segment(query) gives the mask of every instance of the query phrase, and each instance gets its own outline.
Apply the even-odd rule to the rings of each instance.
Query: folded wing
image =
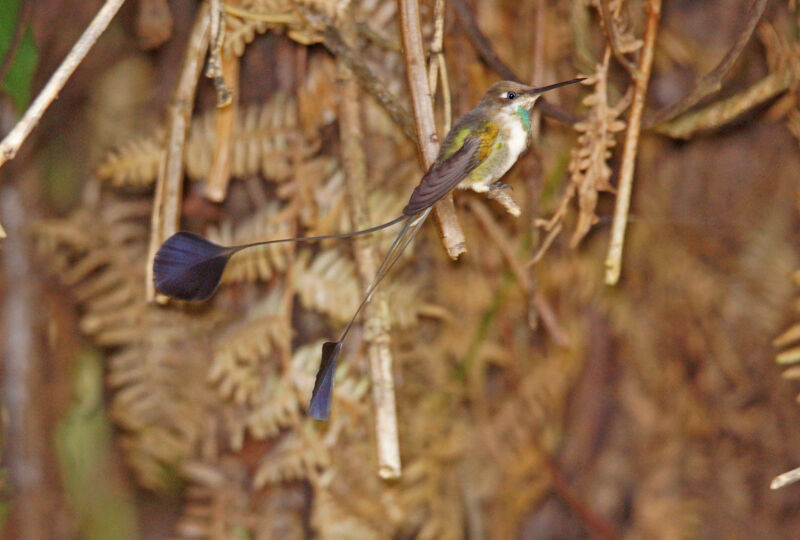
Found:
[[[430,207],[452,190],[482,161],[480,157],[481,149],[486,144],[478,137],[466,136],[463,145],[448,158],[433,165],[421,180],[418,186],[414,189],[407,205],[403,210],[404,214],[408,216],[414,215]]]

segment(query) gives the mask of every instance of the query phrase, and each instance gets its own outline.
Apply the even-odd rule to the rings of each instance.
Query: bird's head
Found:
[[[584,80],[584,78],[577,78],[575,79],[539,88],[512,81],[500,81],[492,85],[484,95],[481,101],[481,105],[486,106],[496,111],[504,110],[510,113],[515,111],[520,107],[527,111],[531,110],[542,93],[557,88]]]

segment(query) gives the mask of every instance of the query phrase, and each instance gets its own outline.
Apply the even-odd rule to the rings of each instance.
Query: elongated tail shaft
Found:
[[[286,242],[306,242],[346,238],[373,233],[399,223],[408,217],[403,215],[395,219],[368,229],[353,232],[310,237],[301,237],[270,240],[235,246],[223,246],[216,244],[197,234],[185,232],[179,232],[169,238],[160,248],[156,254],[153,267],[154,283],[158,291],[172,298],[189,301],[200,301],[209,298],[215,291],[220,283],[223,271],[230,257],[239,251],[253,247]]]
[[[334,342],[326,342],[323,346],[321,363],[316,376],[308,411],[313,418],[320,420],[325,420],[330,416],[331,401],[333,390],[333,380],[338,358],[344,341],[357,317],[366,304],[370,301],[379,284],[398,260],[408,245],[416,235],[433,208],[429,207],[416,215],[410,216],[388,250],[377,270],[374,278],[368,287],[362,300],[351,319],[340,336],[339,340]]]

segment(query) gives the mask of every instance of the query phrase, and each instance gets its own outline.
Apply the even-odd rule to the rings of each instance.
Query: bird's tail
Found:
[[[367,229],[346,233],[308,237],[300,237],[269,240],[234,246],[223,246],[216,244],[197,234],[181,232],[175,234],[165,241],[156,254],[153,266],[154,285],[158,291],[172,298],[190,301],[198,301],[207,299],[214,293],[220,282],[223,271],[230,257],[237,252],[252,247],[288,242],[305,242],[346,238],[368,234],[390,227],[408,218],[403,215],[395,219]]]
[[[382,279],[386,276],[415,236],[431,211],[432,206],[415,216],[406,216],[408,219],[387,252],[377,270],[374,278],[368,287],[362,300],[351,319],[340,336],[339,340],[334,342],[326,342],[323,346],[321,363],[317,372],[308,411],[313,418],[320,420],[325,420],[329,417],[333,387],[333,378],[338,358],[344,341],[361,310],[369,302]]]

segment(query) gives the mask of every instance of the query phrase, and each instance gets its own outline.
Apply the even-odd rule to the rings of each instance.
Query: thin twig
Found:
[[[360,55],[354,52],[343,40],[337,29],[330,25],[325,31],[323,44],[331,53],[344,61],[357,77],[361,86],[375,98],[384,108],[393,120],[411,140],[416,141],[416,133],[410,112],[398,102],[397,98],[389,91],[383,83],[367,66]]]
[[[240,57],[233,55],[221,58],[220,71],[217,79],[230,81],[225,87],[228,97],[228,105],[216,109],[214,146],[211,163],[204,187],[204,196],[213,202],[221,202],[225,199],[230,178],[230,165],[234,123],[238,112],[238,98],[239,94],[238,85],[239,77]],[[218,101],[221,96],[218,92]]]
[[[4,82],[7,75],[14,63],[18,50],[23,39],[32,14],[32,0],[21,0],[19,6],[19,10],[12,39],[6,51],[5,57],[0,65],[0,85]]]
[[[300,18],[296,15],[292,13],[280,14],[262,13],[252,12],[226,3],[224,6],[224,11],[238,17],[270,23],[281,24],[296,24],[300,22]]]
[[[563,327],[559,322],[554,310],[542,292],[538,290],[533,290],[531,296],[531,303],[538,314],[545,328],[555,344],[563,349],[569,347],[569,340],[566,332]]]
[[[13,159],[24,141],[39,121],[45,110],[56,97],[72,74],[104,31],[125,0],[107,0],[49,80],[46,85],[24,114],[22,118],[0,144],[0,167],[8,160]]]
[[[555,239],[563,228],[563,221],[557,220],[549,230],[548,234],[533,258],[527,263],[530,267],[534,266],[541,261],[544,256],[549,249]]]
[[[166,144],[166,156],[162,159],[156,184],[151,225],[149,251],[146,263],[146,295],[149,302],[156,298],[153,282],[152,269],[155,254],[162,243],[179,229],[183,179],[183,166],[184,146],[191,119],[191,115],[197,83],[202,71],[204,59],[209,46],[210,22],[207,4],[203,4],[197,11],[194,25],[190,33],[179,79],[168,109]]]
[[[385,299],[379,292],[373,302],[367,305],[365,319],[365,333],[370,368],[375,419],[379,473],[380,478],[395,479],[401,476],[402,470],[400,457],[392,365],[393,361],[390,345],[388,309]],[[339,103],[339,119],[342,163],[345,174],[345,183],[350,202],[352,227],[357,230],[368,227],[371,222],[367,201],[367,167],[361,116],[361,103],[359,86],[345,60],[339,59],[338,68],[340,82]],[[355,238],[355,254],[362,286],[366,288],[375,276],[378,262],[373,241],[370,237]],[[352,40],[356,29],[351,25],[344,30]]]
[[[493,218],[490,212],[483,202],[474,198],[470,198],[468,202],[469,208],[476,217],[486,231],[493,243],[499,250],[506,260],[511,270],[522,289],[527,292],[532,287],[524,264],[515,255],[513,246],[508,241],[503,231]]]
[[[429,168],[435,161],[438,151],[439,144],[435,126],[429,82],[427,78],[419,16],[418,0],[398,0],[398,7],[400,14],[400,23],[408,81],[410,90],[416,128],[418,145],[422,154],[425,168]],[[466,251],[466,242],[455,212],[452,195],[448,195],[440,200],[435,207],[437,220],[444,245],[450,257],[454,259]]]
[[[687,139],[698,132],[718,128],[735,119],[746,111],[767,101],[790,88],[794,80],[790,71],[771,73],[747,89],[729,98],[715,102],[707,107],[687,113],[668,122],[658,125],[653,129],[658,133],[679,139]]]
[[[675,118],[697,104],[704,98],[719,91],[725,78],[734,66],[745,47],[750,40],[765,9],[768,0],[754,0],[748,11],[747,18],[742,31],[731,48],[714,69],[699,80],[691,92],[673,104],[651,114],[644,122],[644,127],[649,128],[668,121]]]
[[[501,228],[492,217],[491,213],[482,201],[471,198],[468,204],[473,213],[484,228],[494,244],[505,258],[511,270],[523,291],[531,296],[531,301],[541,315],[544,326],[557,345],[565,348],[568,344],[568,339],[566,333],[558,321],[554,311],[549,305],[546,299],[540,292],[533,289],[532,282],[527,273],[526,267],[516,256],[512,247]]]
[[[551,478],[551,485],[558,496],[580,520],[583,525],[594,537],[606,540],[619,540],[623,536],[614,525],[603,517],[595,513],[570,485],[553,457],[549,456],[546,462]]]
[[[455,9],[458,19],[472,44],[475,48],[480,58],[504,79],[519,81],[520,79],[512,69],[499,58],[488,39],[478,27],[470,9],[465,0],[451,0],[451,3]]]
[[[428,78],[432,97],[436,95],[438,81],[440,77],[442,81],[442,89],[444,117],[443,134],[449,131],[452,121],[451,101],[449,83],[445,59],[443,50],[444,32],[445,0],[436,0],[434,7],[434,35],[431,42],[430,51],[431,58],[429,66],[429,73]]]
[[[388,38],[371,28],[369,24],[365,22],[358,22],[356,25],[358,32],[375,45],[383,49],[399,53],[402,53],[402,48],[398,42]]]
[[[614,15],[611,11],[607,0],[600,0],[600,8],[599,12],[601,17],[601,21],[605,29],[609,44],[612,52],[617,61],[632,75],[635,73],[636,67],[633,61],[626,57],[621,47],[619,34],[617,26],[615,22]]]
[[[536,0],[535,36],[534,47],[532,58],[532,64],[530,85],[535,86],[544,84],[545,62],[546,24],[546,5],[544,0]],[[536,107],[532,114],[531,125],[531,136],[534,143],[538,143],[540,134],[542,111],[540,107]]]
[[[540,234],[536,222],[540,209],[539,201],[541,197],[542,185],[542,167],[536,148],[538,146],[541,132],[541,112],[537,107],[532,114],[530,135],[533,142],[532,156],[522,166],[532,163],[536,164],[523,169],[527,182],[529,197],[529,230],[531,238],[531,245],[538,245]],[[546,19],[546,6],[544,0],[534,0],[535,18],[535,28],[531,70],[532,74],[530,84],[534,86],[543,84],[545,67]],[[535,267],[526,267],[531,285],[527,294],[528,306],[528,324],[531,330],[537,330],[540,316],[535,298],[538,291]]]
[[[633,98],[621,163],[619,182],[610,242],[605,265],[606,269],[605,282],[609,285],[615,285],[618,281],[621,270],[621,261],[633,182],[633,176],[640,132],[642,115],[653,61],[654,48],[661,10],[661,0],[649,0],[647,7],[647,20],[642,51],[634,78]]]
[[[206,67],[205,76],[213,80],[214,85],[217,96],[217,106],[221,108],[230,104],[233,98],[232,91],[228,86],[223,71],[223,66],[222,51],[225,39],[226,29],[225,13],[223,0],[209,0],[209,6],[210,28],[210,42],[208,59]]]
[[[793,483],[797,482],[800,478],[800,468],[797,468],[781,474],[775,477],[772,481],[770,485],[770,489],[774,490],[779,489]]]
[[[503,62],[495,52],[489,41],[479,28],[465,0],[450,0],[456,11],[457,16],[469,39],[481,59],[505,80],[523,81],[508,65]],[[568,125],[573,125],[581,120],[581,117],[548,101],[544,98],[540,98],[537,102],[537,108],[546,116]]]

